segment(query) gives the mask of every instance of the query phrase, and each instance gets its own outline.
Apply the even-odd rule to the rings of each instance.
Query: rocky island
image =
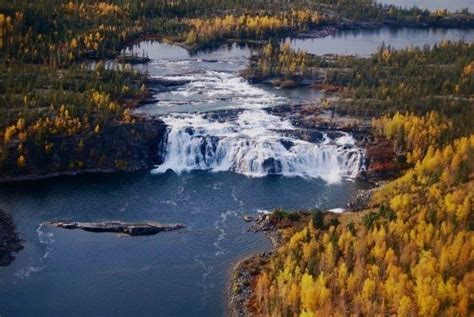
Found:
[[[160,232],[177,230],[185,227],[181,224],[163,224],[156,222],[130,223],[115,221],[111,222],[50,222],[49,225],[66,229],[80,229],[91,232],[108,232],[126,234],[132,236],[154,235]]]

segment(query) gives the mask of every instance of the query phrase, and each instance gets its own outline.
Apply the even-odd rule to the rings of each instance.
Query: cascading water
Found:
[[[337,182],[344,178],[355,178],[363,168],[364,155],[362,150],[354,146],[355,141],[349,134],[345,134],[333,140],[325,135],[320,143],[312,143],[292,137],[290,132],[296,128],[288,121],[267,113],[263,110],[246,110],[239,114],[236,119],[224,122],[213,121],[206,119],[201,115],[173,115],[163,118],[168,126],[167,140],[163,164],[155,169],[153,173],[163,173],[170,169],[178,173],[194,170],[230,171],[254,177],[260,177],[273,174],[277,175],[321,178],[330,183]]]
[[[355,142],[350,134],[341,134],[333,139],[325,135],[315,143],[305,141],[297,137],[296,128],[289,122],[262,109],[295,103],[300,104],[319,97],[318,93],[310,89],[287,91],[251,84],[239,75],[239,71],[246,67],[250,50],[233,48],[232,53],[227,52],[208,55],[204,58],[190,55],[182,49],[173,48],[173,53],[153,60],[149,70],[151,76],[157,80],[176,83],[175,87],[158,90],[154,96],[158,102],[138,109],[137,114],[157,115],[168,125],[168,131],[164,146],[163,163],[155,169],[152,173],[163,173],[171,169],[177,173],[195,170],[208,170],[213,172],[230,171],[253,177],[262,177],[270,174],[314,178],[321,178],[328,182],[336,182],[344,178],[356,177],[363,167],[364,155],[362,150],[355,147]],[[231,110],[234,114],[238,108],[242,111],[235,116],[222,118],[218,120],[207,119],[201,112]]]

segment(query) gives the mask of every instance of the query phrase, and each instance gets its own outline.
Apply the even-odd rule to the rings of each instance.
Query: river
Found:
[[[223,316],[226,311],[226,297],[232,264],[244,256],[269,249],[270,245],[262,234],[247,233],[248,225],[241,218],[246,214],[253,215],[279,207],[295,210],[313,208],[343,208],[353,193],[368,185],[353,179],[363,168],[364,152],[356,146],[352,136],[344,133],[325,134],[315,143],[298,138],[291,121],[265,112],[266,108],[287,104],[297,104],[321,97],[319,93],[308,89],[286,91],[248,83],[237,74],[246,65],[250,49],[233,46],[192,56],[183,48],[155,42],[144,42],[132,49],[146,52],[152,60],[145,68],[153,78],[170,81],[185,81],[182,85],[154,93],[157,102],[143,107],[137,111],[141,115],[161,117],[169,127],[163,154],[164,163],[148,172],[82,176],[0,185],[0,207],[12,212],[20,233],[25,240],[25,248],[11,265],[0,269],[0,314],[5,316],[42,315],[100,315]],[[93,221],[112,220],[135,221],[147,220],[186,224],[186,229],[147,237],[124,237],[114,234],[101,234],[52,228],[42,223],[56,220]],[[309,50],[321,53],[369,54],[393,35],[384,31],[341,33],[325,39],[296,41]],[[396,42],[403,46],[433,43],[432,34],[420,29],[395,33]],[[206,111],[233,110],[232,115],[217,117],[207,116]],[[449,33],[449,38],[456,40],[464,37],[463,33]],[[365,47],[367,42],[376,42],[369,48]],[[347,40],[353,37],[358,46]]]

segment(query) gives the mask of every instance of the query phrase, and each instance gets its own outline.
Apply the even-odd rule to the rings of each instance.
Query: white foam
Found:
[[[171,74],[160,76],[154,75],[153,78],[172,81],[186,80],[191,82],[170,91],[165,91],[157,93],[154,97],[158,100],[156,107],[167,107],[191,104],[205,104],[203,105],[215,104],[223,100],[229,100],[234,108],[249,109],[259,109],[281,104],[287,101],[286,98],[272,94],[260,87],[249,84],[245,79],[232,73],[212,70],[202,71],[188,70],[190,73],[180,74],[183,70],[179,69],[177,74]],[[196,109],[199,109],[199,105]]]
[[[220,219],[214,222],[215,229],[219,231],[219,234],[216,240],[213,244],[217,250],[215,253],[215,256],[219,256],[224,254],[226,250],[225,249],[225,248],[221,246],[221,242],[225,239],[226,233],[224,226],[224,225],[227,220],[228,216],[235,216],[237,215],[236,211],[229,210],[220,214]]]
[[[22,268],[18,270],[14,273],[18,278],[23,279],[29,278],[33,273],[39,272],[46,268],[45,260],[50,254],[53,249],[52,249],[51,245],[55,242],[53,233],[44,231],[43,228],[45,224],[43,223],[37,227],[36,231],[38,239],[41,244],[45,246],[45,250],[43,254],[39,260],[40,265],[33,265]]]
[[[356,143],[348,133],[335,142],[325,136],[324,141],[317,144],[285,136],[282,131],[293,130],[294,128],[289,120],[285,120],[261,110],[247,110],[238,115],[236,121],[219,122],[206,119],[201,115],[173,115],[162,118],[168,126],[167,140],[164,163],[151,172],[156,173],[163,173],[169,170],[179,173],[195,170],[230,171],[253,177],[261,177],[273,174],[314,178],[321,178],[329,183],[337,183],[344,177],[355,178],[363,168],[364,152],[351,144]]]
[[[199,114],[172,114],[162,118],[168,127],[163,164],[154,169],[151,173],[163,173],[169,170],[179,173],[195,170],[208,170],[213,172],[230,171],[253,177],[261,177],[272,174],[313,178],[321,178],[330,183],[337,182],[346,177],[355,178],[363,167],[364,154],[362,150],[355,147],[355,140],[347,133],[334,140],[325,135],[323,141],[317,144],[287,136],[288,132],[296,129],[289,121],[268,113],[261,109],[292,102],[286,97],[279,96],[270,90],[251,84],[236,73],[236,69],[223,70],[222,66],[212,66],[190,62],[189,57],[184,60],[164,60],[156,67],[158,78],[169,80],[190,80],[187,84],[158,93],[154,96],[158,101],[155,105],[158,113],[182,111],[206,111],[214,109],[244,109],[233,121],[221,122],[210,120]],[[235,56],[231,60],[235,62]]]
[[[340,145],[354,145],[355,143],[355,139],[348,133],[344,132],[344,135],[336,139],[335,142]]]

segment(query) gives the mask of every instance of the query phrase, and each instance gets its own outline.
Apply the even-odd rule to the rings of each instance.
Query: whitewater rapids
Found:
[[[282,119],[263,110],[247,110],[240,113],[235,120],[231,120],[224,122],[213,121],[198,114],[182,114],[170,115],[162,118],[168,126],[163,164],[154,169],[151,173],[164,173],[169,170],[179,173],[195,170],[206,170],[214,172],[229,171],[252,177],[263,177],[269,175],[280,175],[292,177],[320,178],[329,183],[335,183],[344,178],[356,178],[364,168],[364,152],[355,146],[355,141],[351,135],[345,134],[333,140],[324,134],[322,142],[312,143],[294,137],[290,132],[296,129],[289,120]]]

